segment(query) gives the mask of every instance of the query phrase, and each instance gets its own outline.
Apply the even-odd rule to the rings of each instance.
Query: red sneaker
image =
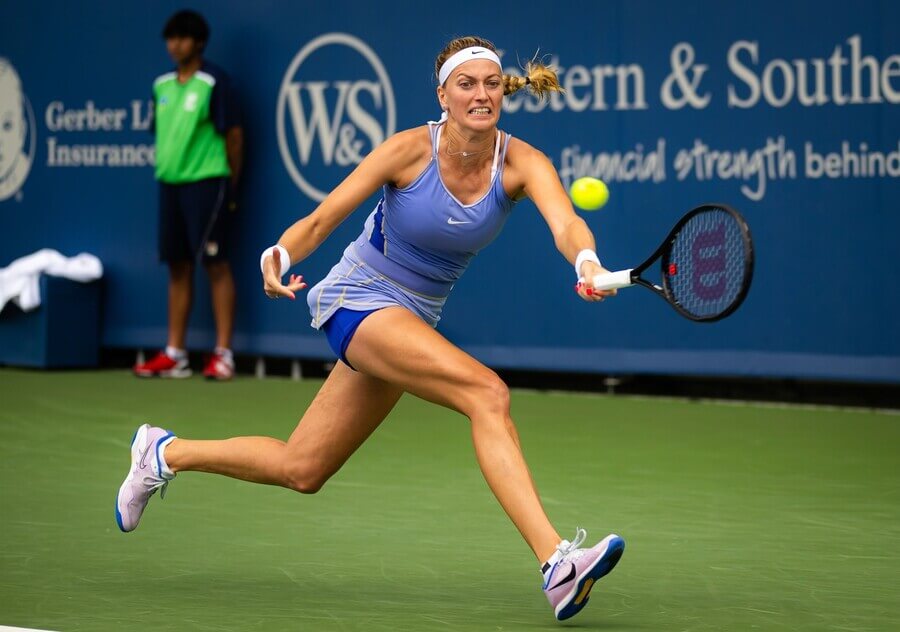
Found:
[[[142,364],[136,364],[133,368],[134,375],[141,377],[187,378],[191,376],[192,372],[186,357],[180,360],[176,360],[167,355],[163,350],[152,359]]]
[[[213,353],[210,357],[204,369],[203,374],[207,379],[224,381],[232,379],[235,368],[233,358],[225,356],[219,353]]]

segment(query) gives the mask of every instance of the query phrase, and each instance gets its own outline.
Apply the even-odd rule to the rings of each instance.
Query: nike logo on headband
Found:
[[[464,48],[450,56],[442,65],[438,73],[438,81],[439,85],[443,85],[449,77],[453,70],[462,63],[465,63],[473,57],[478,56],[496,63],[498,67],[502,68],[501,62],[499,56],[494,52],[489,49],[478,46]]]

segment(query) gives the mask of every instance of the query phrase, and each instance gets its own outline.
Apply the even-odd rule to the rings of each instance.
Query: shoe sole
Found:
[[[133,371],[134,375],[141,378],[151,378],[158,377],[166,379],[180,379],[192,377],[193,373],[191,369],[184,369],[184,370],[160,372],[144,371]]]
[[[136,466],[135,460],[134,447],[138,434],[145,426],[146,424],[139,427],[135,432],[132,438],[130,446],[131,456],[131,466],[128,475],[117,493],[115,504],[115,512],[117,524],[120,530],[125,533],[129,532],[124,526],[122,516],[119,509],[119,499],[125,484],[134,471]]]
[[[561,621],[572,617],[579,613],[588,602],[590,592],[596,582],[613,570],[624,552],[625,544],[624,540],[615,534],[606,537],[606,549],[589,568],[578,577],[576,585],[569,600],[564,601],[565,606],[555,613],[557,619]]]
[[[229,381],[233,379],[233,375],[225,377],[221,376],[213,375],[204,375],[204,378],[208,381]]]

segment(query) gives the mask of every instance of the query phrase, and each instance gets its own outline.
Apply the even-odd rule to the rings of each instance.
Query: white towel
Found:
[[[103,268],[101,262],[95,255],[83,253],[69,259],[53,249],[42,249],[30,255],[15,260],[5,268],[0,268],[0,310],[11,300],[24,311],[36,309],[41,303],[39,279],[41,274],[62,277],[81,282],[87,282],[103,277]]]

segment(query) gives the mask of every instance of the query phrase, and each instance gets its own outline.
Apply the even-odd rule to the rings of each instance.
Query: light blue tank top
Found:
[[[504,225],[515,202],[506,193],[502,184],[503,165],[510,138],[507,134],[501,148],[499,131],[493,160],[491,185],[482,198],[471,204],[463,204],[448,191],[441,178],[437,154],[442,125],[429,125],[432,147],[431,160],[421,174],[407,187],[399,189],[386,184],[383,188],[383,196],[365,222],[365,229],[353,244],[360,258],[374,269],[411,290],[436,297],[446,296],[477,253],[495,239]]]

